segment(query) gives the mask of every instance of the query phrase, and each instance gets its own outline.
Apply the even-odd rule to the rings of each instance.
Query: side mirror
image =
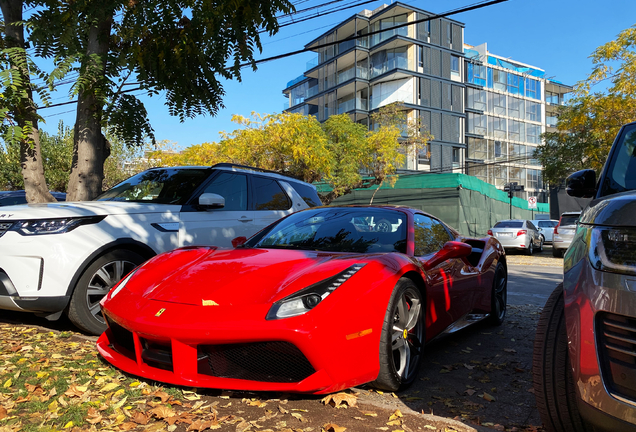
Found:
[[[424,263],[425,269],[428,270],[449,259],[458,258],[465,258],[469,256],[472,251],[472,246],[462,242],[454,241],[449,241],[430,259]]]
[[[217,194],[211,193],[203,193],[199,198],[198,202],[200,206],[206,208],[206,209],[223,208],[225,204],[225,198]]]
[[[581,198],[590,198],[594,196],[596,192],[596,174],[594,170],[588,169],[575,172],[566,179],[566,193],[570,196]]]
[[[240,236],[231,240],[232,246],[235,248],[239,247],[246,243],[247,239],[245,236]]]

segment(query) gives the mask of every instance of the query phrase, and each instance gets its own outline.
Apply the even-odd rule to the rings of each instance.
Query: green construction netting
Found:
[[[485,182],[476,177],[464,174],[448,173],[441,174],[419,173],[414,174],[404,174],[399,176],[393,188],[388,184],[381,185],[381,189],[419,189],[460,188],[476,191],[483,195],[498,201],[508,204],[510,201],[506,192],[498,189],[495,186]],[[512,206],[525,210],[529,210],[527,201],[513,196],[512,201]],[[545,203],[537,203],[536,213],[549,213],[549,204]],[[327,193],[332,189],[324,183],[315,183],[319,193]],[[377,186],[367,189],[370,190],[376,190]]]

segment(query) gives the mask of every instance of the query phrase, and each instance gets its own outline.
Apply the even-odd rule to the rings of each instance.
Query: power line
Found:
[[[238,67],[242,68],[300,54],[340,44],[345,42],[357,40],[357,39],[391,31],[396,29],[453,15],[482,8],[485,7],[508,1],[509,0],[491,0],[486,2],[476,3],[466,7],[460,8],[439,14],[387,28],[370,32],[364,35],[354,35],[335,42],[330,42],[314,46],[310,48],[306,48],[254,61],[249,63],[244,63]],[[229,66],[226,70],[232,70]]]

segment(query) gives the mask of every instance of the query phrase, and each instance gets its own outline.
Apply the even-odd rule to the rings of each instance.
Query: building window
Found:
[[[478,65],[471,63],[467,63],[467,82],[482,86],[486,86],[486,72],[487,68],[482,65]]]
[[[489,117],[489,126],[488,135],[495,138],[499,138],[506,139],[507,127],[507,123],[505,118]]]
[[[542,176],[541,170],[529,169],[527,171],[527,184],[528,188],[535,189],[543,189]]]
[[[526,120],[538,122],[541,122],[541,106],[539,103],[528,101],[526,101]]]
[[[537,144],[541,143],[540,142],[541,127],[539,125],[527,124],[526,125],[526,141],[530,143]]]
[[[495,90],[506,91],[507,89],[507,74],[506,72],[495,69],[494,71],[493,69],[493,87]]]
[[[525,124],[521,122],[514,120],[509,120],[508,125],[508,136],[510,140],[521,141],[525,141]]]
[[[459,148],[453,148],[452,151],[452,160],[453,168],[458,168],[461,162],[460,157],[460,153],[461,149]]]
[[[504,142],[500,141],[494,141],[491,154],[491,159],[507,158],[507,150],[506,145]]]
[[[489,93],[491,103],[489,107],[489,112],[498,115],[507,115],[506,102],[507,99],[505,95],[501,94],[493,93]]]
[[[486,111],[487,107],[487,93],[485,90],[481,90],[468,87],[467,90],[468,104],[468,108],[482,111]]]
[[[418,65],[420,68],[424,68],[424,47],[422,46],[418,46]]]
[[[526,78],[525,95],[527,97],[528,97],[539,100],[541,99],[540,90],[540,82],[534,79],[530,78]]]
[[[508,73],[508,83],[507,88],[508,92],[514,94],[518,94],[519,92],[519,80],[524,78],[519,77],[519,76],[512,73]]]
[[[467,141],[467,145],[468,157],[471,159],[484,161],[484,160],[488,159],[487,146],[487,140],[482,138],[476,138],[468,137]]]
[[[468,113],[468,132],[474,134],[482,135],[486,135],[487,131],[487,116],[479,114],[472,113]]]
[[[521,99],[508,96],[508,116],[514,118],[519,119],[524,118],[524,101]]]
[[[452,55],[451,58],[451,73],[453,73],[457,75],[459,75],[459,57]]]

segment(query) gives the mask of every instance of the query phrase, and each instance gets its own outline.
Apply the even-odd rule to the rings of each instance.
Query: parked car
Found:
[[[318,207],[293,214],[268,227],[234,250],[222,250],[212,247],[176,249],[153,258],[128,275],[101,301],[108,327],[96,344],[102,356],[120,369],[156,381],[189,386],[230,389],[330,393],[371,381],[375,387],[391,391],[405,388],[415,380],[426,344],[445,332],[451,332],[484,318],[499,326],[505,318],[507,301],[507,269],[504,250],[495,238],[467,239],[439,220],[419,210],[402,207],[378,206]],[[247,239],[237,239],[237,246]]]
[[[180,167],[151,169],[136,175],[108,190],[93,201],[4,207],[0,213],[0,309],[34,312],[55,320],[65,311],[76,326],[90,333],[100,334],[106,327],[98,301],[124,276],[151,256],[182,246],[212,245],[230,247],[232,239],[239,236],[250,236],[282,217],[298,210],[321,204],[314,186],[291,178],[257,169],[226,164],[219,164],[212,167]]]
[[[570,245],[575,233],[577,223],[579,219],[581,212],[564,212],[561,216],[559,221],[556,227],[554,227],[553,244],[552,252],[554,257],[562,257],[564,253]]]
[[[530,220],[537,229],[539,233],[543,238],[543,242],[544,244],[553,242],[553,237],[554,227],[558,225],[559,220],[543,219]]]
[[[536,251],[542,252],[544,240],[538,230],[530,220],[504,220],[496,223],[492,229],[488,230],[488,234],[498,239],[504,248],[521,250],[525,251],[528,255],[532,255]]]
[[[594,198],[581,214],[572,243],[565,253],[563,283],[557,286],[543,308],[536,332],[533,360],[534,392],[542,421],[547,431],[636,431],[636,221],[634,217],[636,206],[636,155],[633,150],[636,139],[636,122],[621,127],[598,180],[593,170],[584,170],[573,174],[566,180],[566,191],[570,196]]]
[[[26,196],[26,192],[23,190],[19,190],[17,191],[0,191],[0,206],[16,205],[23,204],[27,204]],[[53,196],[58,202],[66,200],[66,194],[59,192],[50,192]]]

